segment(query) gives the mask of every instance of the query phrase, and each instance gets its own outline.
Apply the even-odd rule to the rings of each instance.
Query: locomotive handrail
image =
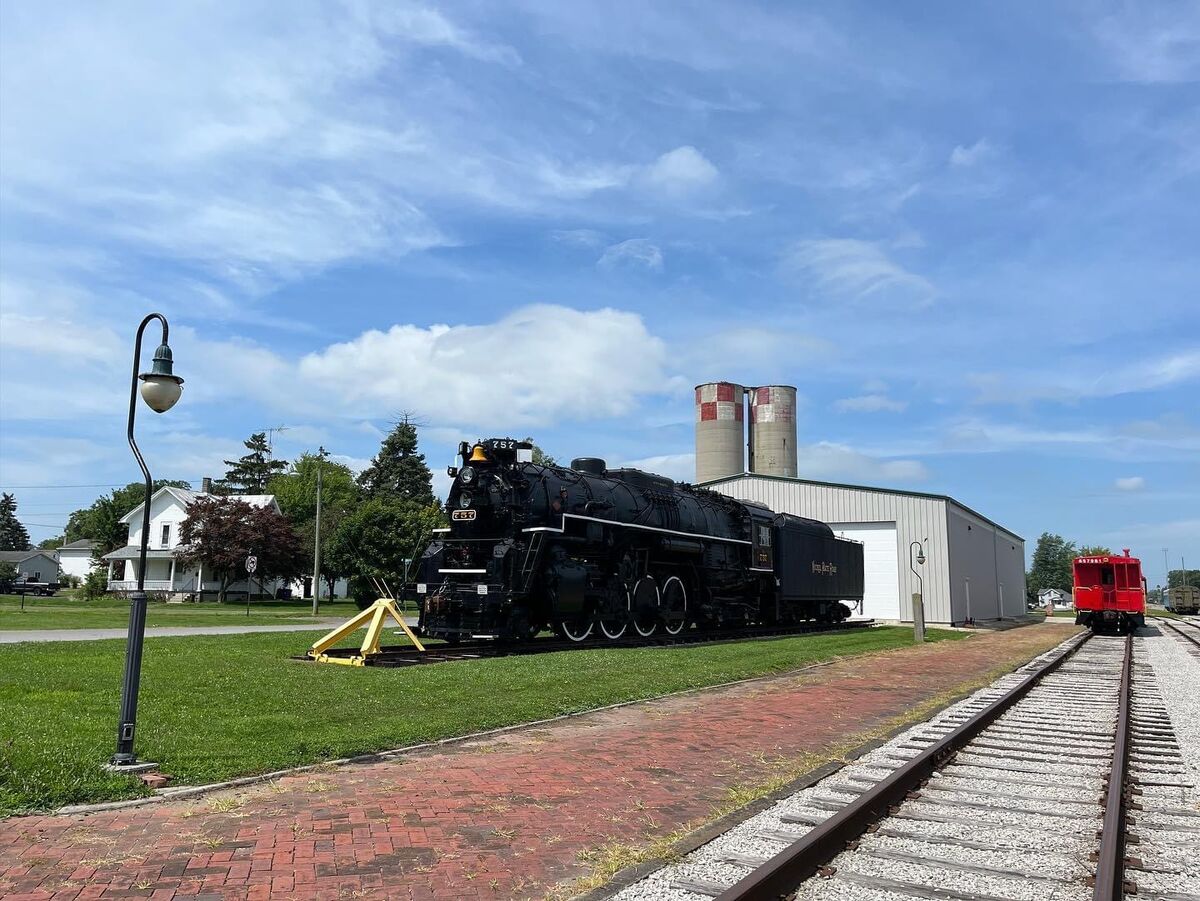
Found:
[[[617,527],[630,528],[666,534],[677,535],[711,541],[751,545],[750,540],[723,537],[694,532],[689,532],[605,519],[580,514],[562,513],[562,523],[561,527],[543,526],[524,528],[522,532],[531,532],[535,531],[564,533],[567,518],[600,523]]]

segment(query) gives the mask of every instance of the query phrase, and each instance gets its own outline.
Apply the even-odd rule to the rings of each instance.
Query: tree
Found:
[[[523,440],[533,445],[532,454],[532,461],[534,464],[552,467],[557,465],[556,458],[545,453],[544,450],[534,443],[532,437],[527,437]]]
[[[12,494],[4,493],[0,498],[0,550],[9,551],[15,550],[22,551],[30,549],[30,540],[28,532],[24,526],[16,517],[17,505],[15,498]]]
[[[372,582],[372,577],[384,580],[389,586],[396,586],[404,580],[407,560],[410,573],[432,536],[432,530],[445,524],[444,516],[438,503],[420,504],[412,500],[376,498],[365,502],[341,521],[331,537],[324,555],[325,560],[342,574],[351,575],[351,592],[359,606],[365,607],[380,594]]]
[[[200,565],[220,581],[218,601],[224,602],[229,585],[243,577],[245,560],[252,553],[259,559],[255,579],[295,578],[303,572],[304,556],[299,537],[286,518],[270,506],[255,506],[235,498],[200,496],[188,506],[188,515],[181,525],[177,561],[185,567]]]
[[[367,498],[409,500],[421,505],[432,504],[435,500],[432,489],[432,477],[423,455],[417,452],[418,440],[416,426],[406,418],[398,422],[384,440],[379,451],[368,468],[359,477],[358,482]]]
[[[318,469],[321,474],[321,531],[322,547],[326,546],[342,519],[357,507],[361,493],[352,471],[343,464],[331,461],[323,450],[317,454],[305,453],[294,463],[290,472],[272,478],[267,487],[267,492],[274,495],[282,510],[299,536],[304,552],[307,570],[311,571],[315,534],[315,521]],[[337,579],[347,574],[333,566],[327,554],[323,552],[321,572],[328,589],[326,597],[331,596]]]
[[[243,444],[250,452],[237,460],[225,460],[224,462],[229,468],[222,483],[235,493],[246,494],[264,494],[272,477],[285,471],[289,465],[284,461],[273,459],[271,447],[267,440],[265,432],[253,433]]]
[[[1032,596],[1036,597],[1040,589],[1057,588],[1069,594],[1073,586],[1073,561],[1076,554],[1076,546],[1058,535],[1046,532],[1039,537],[1034,554],[1031,570],[1027,575],[1027,587]]]
[[[7,562],[0,562],[0,582],[11,582],[17,579],[19,572],[17,568],[14,564]]]
[[[1111,556],[1113,553],[1110,548],[1103,546],[1084,546],[1078,549],[1076,556]]]
[[[39,549],[54,550],[61,548],[65,542],[64,538],[61,536],[56,536],[58,537],[47,538],[38,543],[37,548]]]
[[[87,538],[96,543],[93,553],[96,560],[117,548],[125,545],[128,539],[128,527],[120,520],[143,502],[145,495],[145,482],[132,482],[122,488],[113,490],[110,494],[101,496],[88,507],[74,511],[70,516],[63,537],[64,544]],[[190,483],[178,480],[154,480],[152,484],[152,493],[164,487],[190,489]]]
[[[1200,570],[1188,569],[1180,569],[1176,570],[1170,570],[1168,574],[1168,588],[1180,587],[1187,585],[1194,586],[1200,588]]]

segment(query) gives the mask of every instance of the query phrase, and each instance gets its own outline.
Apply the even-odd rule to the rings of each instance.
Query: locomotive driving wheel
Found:
[[[580,617],[559,621],[556,625],[556,631],[563,637],[573,642],[582,642],[590,637],[594,625],[591,619]]]
[[[674,636],[683,632],[687,624],[687,593],[683,581],[677,576],[672,575],[663,582],[661,607],[663,626],[667,634]]]
[[[653,577],[647,575],[638,580],[634,586],[632,594],[633,614],[633,624],[636,632],[643,637],[650,637],[656,632],[659,624],[660,591]]]
[[[607,602],[599,617],[599,626],[602,633],[608,640],[618,640],[624,635],[628,628],[629,622],[629,612],[631,605],[631,595],[626,583],[621,582],[609,590]]]

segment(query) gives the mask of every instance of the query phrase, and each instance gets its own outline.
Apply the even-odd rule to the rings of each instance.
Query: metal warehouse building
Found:
[[[774,511],[819,519],[829,524],[837,535],[863,543],[865,568],[864,615],[878,619],[912,621],[911,595],[918,591],[918,580],[910,568],[911,541],[924,542],[925,564],[916,566],[924,582],[925,616],[929,623],[951,624],[1016,617],[1025,615],[1025,540],[948,496],[822,482],[750,472],[707,481],[702,486],[736,498],[761,503]]]

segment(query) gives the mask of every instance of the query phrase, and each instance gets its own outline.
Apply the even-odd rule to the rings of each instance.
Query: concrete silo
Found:
[[[696,482],[703,482],[743,473],[745,469],[744,460],[745,434],[744,411],[744,387],[728,382],[715,382],[700,385],[695,388],[696,456]]]
[[[796,478],[798,474],[797,459],[796,388],[791,386],[768,386],[748,389],[750,405],[749,471],[758,474]]]

